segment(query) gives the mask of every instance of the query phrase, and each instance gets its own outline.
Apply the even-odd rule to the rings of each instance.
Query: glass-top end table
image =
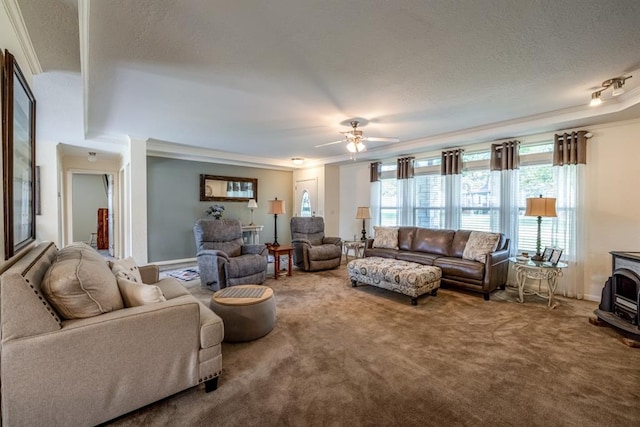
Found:
[[[524,295],[536,295],[548,299],[548,305],[552,310],[557,305],[554,300],[554,296],[557,289],[557,279],[563,275],[562,269],[569,267],[566,263],[560,262],[553,264],[549,262],[533,261],[530,259],[521,261],[520,257],[512,257],[508,259],[513,263],[513,267],[515,271],[518,288],[518,303],[524,303]],[[533,290],[527,291],[524,289],[527,279],[546,280],[548,289],[547,294],[540,291],[540,281],[538,284],[538,291]]]
[[[349,261],[349,250],[354,250],[354,258],[362,258],[364,255],[364,250],[366,245],[366,241],[360,240],[343,240],[343,253],[348,264]]]

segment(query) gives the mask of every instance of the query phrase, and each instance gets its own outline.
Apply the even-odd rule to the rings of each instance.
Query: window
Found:
[[[445,210],[444,182],[440,173],[441,158],[430,158],[415,160],[414,167],[415,177],[414,179],[415,203],[413,215],[415,225],[420,227],[431,228],[444,228]]]
[[[302,195],[300,212],[301,212],[300,216],[303,217],[310,217],[312,216],[311,209],[311,205],[308,191],[304,190]]]
[[[527,198],[540,196],[549,197],[555,197],[555,189],[551,154],[553,150],[553,143],[521,147],[521,162],[519,178],[518,215],[518,252],[525,251],[535,254],[537,235],[537,217],[528,217],[524,216]],[[541,248],[556,245],[564,247],[565,242],[557,243],[553,241],[555,218],[543,218],[541,225]]]

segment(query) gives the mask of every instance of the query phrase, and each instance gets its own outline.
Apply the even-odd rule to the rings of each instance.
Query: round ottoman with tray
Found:
[[[276,315],[275,299],[272,288],[259,285],[238,285],[225,288],[214,293],[211,298],[210,307],[224,322],[224,341],[231,342],[244,342],[254,340],[267,334],[275,327]]]

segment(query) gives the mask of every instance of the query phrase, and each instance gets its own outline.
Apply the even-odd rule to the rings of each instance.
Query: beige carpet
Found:
[[[417,306],[410,306],[409,298],[369,286],[351,287],[343,264],[341,269],[317,273],[294,272],[293,276],[265,282],[274,289],[277,300],[277,325],[269,335],[249,343],[223,345],[223,372],[217,392],[206,394],[202,386],[187,390],[113,421],[113,425],[315,426],[407,425],[524,426],[637,426],[640,419],[640,350],[626,347],[612,329],[593,326],[588,322],[596,303],[559,298],[560,306],[549,311],[544,300],[530,295],[524,304],[515,303],[515,290],[498,291],[488,303],[481,296],[443,288],[436,297],[421,297]],[[184,284],[205,303],[212,293],[199,288],[198,280]]]

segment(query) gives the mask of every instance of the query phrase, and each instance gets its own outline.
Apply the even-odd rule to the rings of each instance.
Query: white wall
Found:
[[[58,146],[54,142],[38,140],[36,152],[36,163],[40,168],[40,195],[41,215],[36,215],[36,237],[38,241],[53,241],[59,248],[62,242],[61,227],[61,212],[60,193],[61,175],[59,174],[61,162],[58,155]]]
[[[23,48],[19,39],[17,30],[14,26],[10,18],[6,7],[0,7],[0,49],[3,53],[6,48],[15,58],[21,70],[31,89],[33,89],[33,78],[34,72],[31,68],[27,57],[27,53]],[[30,245],[10,259],[5,261],[4,240],[4,231],[0,235],[0,271],[4,270],[12,263],[19,258],[20,255],[28,250],[33,245]],[[0,216],[2,220],[0,223],[4,223],[4,211],[3,198],[0,198]],[[2,167],[4,160],[0,152],[0,176],[4,176]],[[0,136],[4,131],[1,122],[0,124]],[[0,96],[0,105],[4,102]]]
[[[586,170],[586,203],[585,208],[588,233],[584,274],[585,280],[585,299],[599,301],[603,284],[611,273],[611,260],[610,251],[640,251],[640,192],[637,187],[640,179],[640,120],[595,126],[584,126],[580,127],[595,134],[589,141]],[[341,166],[340,171],[341,190],[340,195],[340,235],[344,238],[358,234],[362,223],[354,219],[357,206],[369,206],[369,177],[368,162]],[[553,133],[547,133],[520,138],[523,143],[531,141],[553,140]]]
[[[359,163],[353,163],[340,167],[340,202],[339,235],[346,240],[352,240],[354,235],[360,240],[362,227],[362,220],[355,220],[357,207],[362,206],[370,206],[370,181],[369,166],[370,162],[363,162]],[[371,236],[373,231],[370,220],[366,220],[365,223],[368,237]]]

